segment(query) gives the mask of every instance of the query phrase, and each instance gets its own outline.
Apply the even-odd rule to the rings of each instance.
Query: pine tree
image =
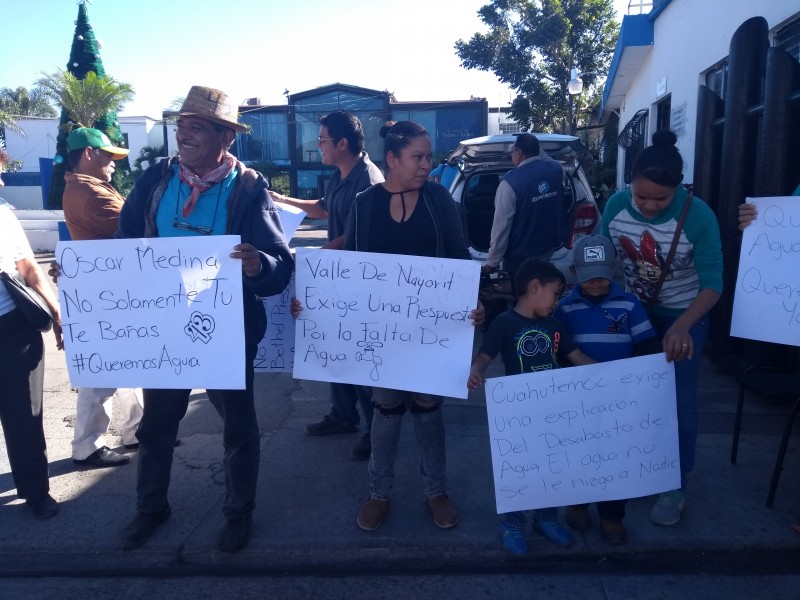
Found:
[[[84,79],[89,72],[93,72],[102,77],[106,75],[100,55],[98,41],[92,28],[89,23],[85,0],[79,0],[78,17],[75,23],[75,30],[67,70],[78,79]],[[67,153],[66,140],[69,132],[74,126],[67,111],[62,108],[58,137],[57,137],[55,162],[47,204],[49,209],[61,209],[63,192],[65,186],[64,175],[69,168]],[[115,112],[110,112],[93,123],[80,125],[97,128],[107,134],[114,146],[124,146],[124,139]],[[111,184],[125,194],[130,187],[131,177],[128,157],[116,162],[116,169]]]

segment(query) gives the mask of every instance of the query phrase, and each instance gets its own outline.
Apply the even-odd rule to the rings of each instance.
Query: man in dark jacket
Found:
[[[125,238],[239,234],[242,242],[234,247],[231,257],[242,260],[246,361],[246,390],[207,390],[209,399],[224,420],[224,433],[226,494],[223,509],[225,523],[219,542],[220,551],[236,552],[246,545],[249,539],[260,457],[259,430],[255,411],[253,389],[253,363],[258,343],[266,330],[266,315],[260,298],[280,293],[288,283],[293,269],[293,261],[264,178],[238,161],[228,152],[237,132],[247,131],[236,119],[236,109],[229,106],[226,94],[216,89],[193,86],[178,115],[176,139],[180,156],[151,167],[140,177],[122,209],[117,237]],[[141,546],[171,514],[167,498],[173,451],[180,421],[186,413],[192,382],[187,380],[187,389],[144,389],[144,414],[136,434],[140,444],[137,483],[137,509],[133,519],[121,532],[124,549]]]
[[[344,231],[350,209],[357,195],[373,185],[385,181],[382,173],[370,160],[364,148],[364,134],[362,124],[352,112],[336,111],[320,118],[318,144],[323,164],[336,167],[324,198],[316,200],[303,200],[272,193],[273,199],[301,208],[312,218],[328,218],[328,243],[322,247],[330,249],[341,249],[344,241]],[[305,429],[308,435],[317,436],[357,432],[360,419],[356,405],[361,406],[364,417],[364,433],[351,451],[350,457],[356,460],[367,460],[371,452],[370,428],[373,414],[371,389],[366,386],[337,383],[331,383],[331,410],[320,421],[308,424]]]
[[[540,146],[538,140],[533,134],[525,133],[517,137],[512,150],[512,161],[515,166],[498,185],[495,200],[495,211],[491,234],[490,247],[484,269],[491,271],[497,268],[501,260],[504,268],[512,277],[521,263],[530,257],[548,261],[556,249],[562,246],[566,239],[566,216],[563,204],[563,169],[557,161],[540,157]]]

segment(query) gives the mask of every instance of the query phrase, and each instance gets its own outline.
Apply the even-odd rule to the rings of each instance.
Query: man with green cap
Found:
[[[115,147],[102,131],[91,128],[75,128],[67,138],[68,157],[73,170],[65,174],[66,184],[62,202],[67,227],[73,240],[112,239],[118,227],[119,215],[125,200],[110,183],[116,161],[128,155],[129,149]],[[80,387],[78,391],[74,437],[72,443],[73,462],[84,467],[100,468],[124,465],[129,462],[129,456],[110,450],[105,444],[104,437],[111,419],[112,399],[115,393],[120,402],[124,421],[121,428],[123,444],[127,447],[137,447],[136,431],[142,416],[142,390]]]

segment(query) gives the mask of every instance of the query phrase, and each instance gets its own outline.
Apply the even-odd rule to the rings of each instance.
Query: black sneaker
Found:
[[[351,433],[358,431],[357,426],[351,423],[341,423],[326,415],[321,421],[307,425],[305,428],[306,434],[314,436],[320,436],[336,434]]]
[[[126,455],[117,453],[111,450],[107,447],[103,446],[84,459],[73,459],[73,463],[82,466],[86,466],[99,468],[119,466],[129,463],[130,458]]]
[[[218,547],[220,551],[228,553],[233,553],[237,552],[246,546],[249,540],[252,520],[251,514],[243,517],[233,518],[227,518],[219,539]]]
[[[42,520],[48,519],[58,513],[59,509],[57,502],[48,494],[45,494],[44,496],[32,499],[26,499],[26,504],[32,511],[36,517]]]
[[[366,431],[350,451],[350,459],[362,461],[369,459],[371,452],[371,436],[369,431]]]
[[[159,526],[167,520],[171,514],[171,508],[167,506],[158,513],[145,513],[137,510],[133,518],[129,524],[123,528],[120,534],[123,550],[130,550],[138,547],[144,544]]]

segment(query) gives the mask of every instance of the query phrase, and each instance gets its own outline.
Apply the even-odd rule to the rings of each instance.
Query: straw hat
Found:
[[[238,111],[228,103],[228,95],[217,89],[201,86],[192,86],[177,116],[193,116],[207,120],[232,129],[240,133],[247,133],[248,127],[237,123]]]

